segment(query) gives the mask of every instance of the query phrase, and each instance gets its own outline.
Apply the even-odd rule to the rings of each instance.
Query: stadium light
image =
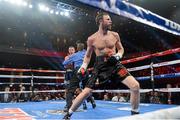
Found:
[[[59,12],[61,13],[59,14],[63,16],[64,14],[64,12]]]
[[[54,12],[54,10],[50,10],[50,14],[53,14]]]
[[[68,17],[70,15],[68,11],[65,11],[64,14],[64,16]]]
[[[27,7],[32,8],[33,8],[33,4],[32,6],[31,4]]]
[[[39,6],[39,10],[44,11],[45,11],[46,7],[45,5],[41,4],[37,5]]]
[[[60,13],[57,11],[54,13],[57,15]]]
[[[33,8],[37,6],[37,10],[38,8],[41,12],[42,11],[52,14],[59,15],[67,17],[69,17],[71,12],[75,13],[78,12],[77,14],[81,14],[81,9],[78,9],[77,7],[69,5],[64,3],[58,2],[54,2],[55,4],[55,6],[49,6],[42,3],[34,3],[32,4],[29,0],[0,0],[0,2],[2,1],[3,4],[3,1],[14,5],[27,7],[29,8]],[[34,5],[37,4],[39,5]]]
[[[22,5],[25,6],[29,5],[28,4],[27,2],[23,1],[22,0]]]

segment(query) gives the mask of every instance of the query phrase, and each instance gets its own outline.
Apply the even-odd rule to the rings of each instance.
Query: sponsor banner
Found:
[[[77,1],[93,6],[100,8],[106,11],[129,18],[139,22],[165,31],[176,35],[180,35],[180,25],[176,23],[158,15],[150,11],[143,8],[127,2],[122,0],[77,0]]]

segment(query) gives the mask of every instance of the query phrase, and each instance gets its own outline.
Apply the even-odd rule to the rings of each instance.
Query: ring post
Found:
[[[150,65],[151,75],[151,83],[152,87],[153,97],[154,98],[155,87],[154,82],[154,72],[153,63],[152,61]]]

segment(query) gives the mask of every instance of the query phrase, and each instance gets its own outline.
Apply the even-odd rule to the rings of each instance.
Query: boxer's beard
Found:
[[[111,30],[112,29],[112,25],[108,25],[108,30]]]
[[[113,25],[106,25],[108,26],[104,26],[103,29],[106,30],[111,30],[112,26]]]

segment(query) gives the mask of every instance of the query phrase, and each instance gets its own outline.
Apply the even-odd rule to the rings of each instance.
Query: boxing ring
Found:
[[[35,99],[42,95],[48,96],[51,95],[64,94],[64,90],[63,85],[65,71],[49,70],[23,69],[15,68],[0,68],[0,97],[4,99],[2,101],[0,104],[0,120],[32,120],[51,119],[58,120],[63,118],[64,114],[63,110],[65,105],[65,100],[60,98],[46,99]],[[97,108],[93,109],[90,103],[87,104],[88,110],[83,110],[82,106],[73,114],[72,119],[90,119],[127,120],[161,119],[180,119],[180,106],[176,105],[168,104],[164,104],[140,103],[140,114],[132,116],[130,114],[131,106],[129,102],[116,102],[110,101],[96,100],[96,107]],[[119,15],[129,18],[142,23],[159,29],[170,33],[176,35],[180,35],[180,26],[176,23],[137,6],[131,4],[125,1],[115,0],[76,0],[81,2],[110,12]],[[178,66],[180,62],[180,60],[171,59],[166,61],[153,63],[155,62],[153,61],[149,64],[141,64],[141,66],[129,67],[128,68],[129,71],[135,74],[138,73],[135,77],[141,85],[145,81],[149,81],[151,84],[150,88],[141,88],[140,91],[141,94],[153,92],[168,93],[176,93],[180,94],[180,88],[155,88],[157,87],[153,84],[160,79],[175,78],[180,78],[180,70]],[[171,49],[157,53],[145,55],[127,60],[122,61],[122,64],[126,65],[141,61],[158,57],[166,56],[174,54],[178,54],[180,52],[180,48],[174,48],[176,49]],[[125,93],[129,95],[130,91],[126,89],[119,89],[121,90],[113,89],[100,89],[98,90],[94,90],[93,94],[96,93]],[[172,71],[161,74],[154,73],[162,67],[167,68],[165,67],[171,68],[172,65],[174,68],[170,70]],[[19,98],[22,94],[27,96],[28,99],[23,101]],[[10,96],[18,97],[14,101],[6,99]],[[146,75],[139,76],[139,71],[145,71]],[[22,88],[21,90],[14,89],[21,86]],[[33,100],[29,99],[34,96]],[[52,87],[45,88],[50,85]],[[27,86],[24,88],[22,86]]]
[[[141,103],[140,106],[140,115],[131,116],[130,114],[131,106],[129,102],[116,102],[110,101],[96,100],[97,108],[93,109],[90,103],[87,104],[88,109],[84,110],[80,107],[74,115],[73,113],[72,119],[133,119],[131,120],[139,119],[137,120],[146,118],[153,119],[176,119],[180,118],[179,112],[180,106],[176,105]],[[64,93],[64,89],[62,88],[64,76],[65,71],[47,70],[24,69],[10,68],[0,68],[1,73],[0,78],[2,82],[0,84],[12,87],[18,85],[22,85],[34,88],[38,86],[44,85],[57,87],[56,89],[46,90],[35,89],[19,91],[18,90],[0,91],[0,95],[9,94],[16,94],[20,93],[33,94],[41,94],[46,93],[51,94],[60,93]],[[0,103],[0,119],[3,120],[11,119],[16,120],[21,120],[56,119],[61,119],[64,115],[63,111],[62,111],[65,105],[65,100],[56,99],[52,100],[31,101],[29,100],[21,102],[12,102]],[[140,82],[140,85],[142,81],[150,81],[152,82],[164,78],[179,78],[180,74],[179,72],[170,73],[158,75],[155,75],[153,71],[159,67],[168,67],[179,64],[180,60],[173,60],[169,61],[147,65],[139,66],[127,69],[132,72],[137,72],[137,71],[149,69],[150,76],[139,76],[135,78]],[[128,60],[121,61],[124,64],[128,64],[134,62],[140,61],[151,58],[151,57],[164,56],[180,52],[180,48],[175,48],[177,49],[173,49],[161,52],[140,57]],[[152,88],[150,89],[140,89],[140,94],[147,93],[152,91],[163,92],[172,92],[180,93],[180,88]],[[126,89],[118,90],[110,89],[106,89],[102,90],[94,90],[94,93],[129,93],[130,91]],[[7,73],[17,72],[14,74],[7,74]],[[10,78],[11,82],[8,82]],[[17,73],[22,73],[18,75]]]
[[[63,108],[65,104],[65,101],[44,101],[42,102],[36,102],[16,103],[0,103],[0,119],[3,120],[7,119],[10,120],[24,120],[53,119],[60,119],[63,117],[63,113],[57,111],[64,109]],[[122,103],[107,101],[98,101],[100,100],[96,101],[97,105],[98,106],[94,109],[92,108],[90,104],[87,104],[88,109],[87,110],[83,110],[81,106],[75,114],[73,114],[72,119],[118,119],[118,117],[122,119],[126,117],[130,116],[130,104],[128,103]],[[141,115],[147,114],[155,111],[157,112],[163,109],[169,112],[169,114],[171,113],[170,111],[176,112],[173,114],[177,114],[177,109],[178,111],[180,107],[178,107],[175,105],[171,105],[151,104],[140,104],[140,107]],[[157,116],[159,119],[164,116],[167,112],[163,112]],[[168,116],[166,117],[173,118],[169,116]],[[152,118],[152,113],[151,116]]]

